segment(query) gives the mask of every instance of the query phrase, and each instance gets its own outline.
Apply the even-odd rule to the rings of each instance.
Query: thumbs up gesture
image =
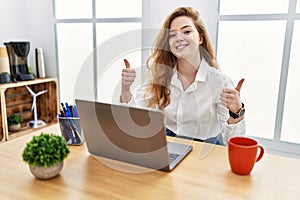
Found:
[[[228,88],[224,88],[221,94],[221,101],[223,105],[231,111],[231,112],[236,113],[242,108],[242,104],[240,100],[240,93],[242,85],[244,81],[244,79],[241,79],[238,83],[235,89]]]
[[[125,67],[127,67],[122,70],[122,82],[121,97],[121,101],[123,102],[127,102],[129,101],[131,97],[130,88],[135,79],[136,75],[135,69],[130,68],[130,64],[127,59],[124,59]]]

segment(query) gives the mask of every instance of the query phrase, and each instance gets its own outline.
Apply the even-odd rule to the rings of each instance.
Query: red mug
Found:
[[[229,161],[232,172],[233,172],[240,175],[246,175],[250,174],[253,168],[254,164],[260,160],[263,156],[264,152],[264,148],[262,146],[258,145],[257,141],[253,139],[245,137],[233,137],[229,139],[228,144],[228,153]],[[260,149],[259,155],[257,156],[258,149]]]

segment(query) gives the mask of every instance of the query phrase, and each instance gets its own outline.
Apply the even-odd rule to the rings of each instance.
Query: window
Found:
[[[60,95],[60,99],[64,102],[73,102],[74,84],[75,86],[76,78],[74,78],[78,75],[83,63],[84,63],[89,54],[93,51],[93,39],[92,35],[93,33],[92,24],[84,23],[60,23],[56,25],[57,33],[57,42],[58,58],[59,69]]]
[[[288,74],[286,93],[285,100],[283,118],[283,124],[282,129],[281,140],[293,143],[297,143],[300,144],[300,136],[299,132],[300,128],[300,124],[298,120],[298,114],[300,111],[298,104],[300,98],[300,94],[297,87],[299,86],[300,64],[300,59],[298,55],[300,51],[300,20],[296,20],[294,26],[294,28],[292,44],[290,58]]]
[[[254,136],[272,139],[274,134],[274,128],[275,124],[277,100],[279,85],[285,29],[286,24],[285,21],[221,21],[219,24],[218,51],[218,61],[223,72],[231,77],[236,85],[240,78],[246,78],[241,91],[242,97],[245,101],[247,116],[247,134]]]
[[[119,0],[111,0],[107,1],[103,0],[96,0],[96,17],[99,18],[130,18],[135,17],[140,18],[142,15],[142,0],[123,0],[125,1]]]
[[[128,58],[134,66],[141,66],[141,28],[142,6],[142,1],[138,0],[112,0],[108,1],[102,0],[55,0],[55,19],[57,50],[59,79],[60,87],[60,102],[73,102],[75,92],[86,98],[94,98],[109,101],[113,101],[114,97],[119,91],[119,82],[121,75],[121,70],[124,66],[123,59]],[[127,46],[125,39],[123,43],[117,43],[117,39],[123,37],[122,34],[127,34],[132,33],[135,38],[135,48],[130,51],[123,52],[116,50],[123,46]],[[107,57],[108,51],[113,51],[113,57]],[[89,85],[83,88],[79,82],[84,79],[84,85]],[[126,9],[130,3],[130,10]],[[110,43],[109,47],[104,45]],[[110,58],[109,63],[106,59]]]
[[[272,14],[287,13],[288,11],[289,1],[287,0],[220,0],[220,14],[223,15],[233,15],[260,14]]]
[[[124,58],[128,59],[132,68],[136,68],[136,73],[143,73],[139,71],[141,64],[141,58],[142,54],[141,49],[141,23],[99,23],[96,28],[97,32],[97,37],[98,54],[97,52],[98,59],[103,61],[108,60],[105,65],[97,63],[102,72],[98,76],[97,89],[98,99],[102,101],[108,102],[112,101],[114,102],[118,102],[120,97],[121,91],[121,72],[124,67]],[[141,82],[139,75],[136,79],[135,84]]]
[[[246,117],[247,123],[246,134],[250,136],[256,137],[270,150],[282,151],[288,153],[295,154],[299,154],[300,148],[300,136],[299,131],[300,127],[297,121],[297,115],[300,111],[297,105],[300,95],[297,91],[297,87],[300,83],[298,76],[300,73],[300,60],[297,54],[300,50],[300,15],[294,12],[299,12],[299,1],[291,0],[219,0],[218,32],[217,41],[217,57],[222,71],[231,77],[236,84],[240,78],[246,78],[241,93],[242,98],[245,102],[247,115]]]
[[[92,0],[56,0],[55,3],[55,9],[56,19],[77,19],[92,18]]]

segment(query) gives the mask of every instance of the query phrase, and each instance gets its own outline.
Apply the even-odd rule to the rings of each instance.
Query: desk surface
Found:
[[[300,195],[300,160],[272,155],[265,154],[261,161],[256,164],[251,174],[247,176],[240,176],[232,173],[229,167],[227,153],[227,147],[215,146],[213,148],[207,156],[200,157],[200,153],[207,144],[193,142],[194,150],[170,173],[159,171],[150,171],[142,173],[131,173],[113,168],[88,153],[85,145],[77,146],[70,146],[71,153],[65,161],[63,169],[60,175],[53,179],[45,181],[36,179],[32,176],[26,163],[22,162],[22,152],[27,142],[31,140],[32,136],[41,133],[38,132],[23,136],[7,142],[0,144],[0,192],[1,198],[8,199],[100,199],[198,199],[281,199],[299,199]],[[43,132],[60,132],[58,126],[54,125]]]

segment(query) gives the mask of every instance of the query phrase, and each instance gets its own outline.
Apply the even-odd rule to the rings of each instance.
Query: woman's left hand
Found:
[[[238,83],[238,84],[235,89],[228,88],[224,88],[221,94],[221,100],[222,104],[232,112],[235,113],[240,112],[238,111],[242,108],[242,104],[240,100],[240,92],[242,85],[244,81],[244,79],[241,79]]]

